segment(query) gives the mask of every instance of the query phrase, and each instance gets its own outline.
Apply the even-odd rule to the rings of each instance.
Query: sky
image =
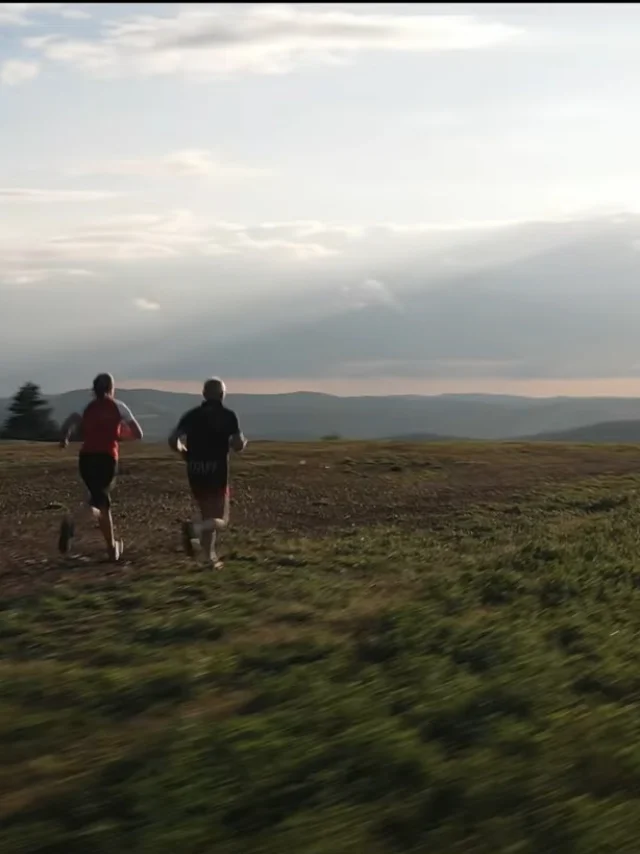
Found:
[[[320,390],[342,394],[473,392],[640,395],[640,289],[634,288],[640,269],[640,112],[640,7],[632,4],[166,4],[0,3],[0,394],[8,394],[21,382],[34,379],[50,392],[88,386],[96,371],[113,370],[120,384],[199,389],[203,377],[220,373],[238,391]]]

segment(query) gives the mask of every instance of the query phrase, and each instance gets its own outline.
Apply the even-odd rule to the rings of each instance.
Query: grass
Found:
[[[162,449],[145,447],[125,453],[115,508],[130,549],[123,567],[105,565],[93,531],[79,540],[80,555],[63,560],[54,555],[56,521],[77,490],[74,460],[55,449],[5,445],[0,451],[0,848],[3,854],[111,854],[115,851],[139,854],[282,854],[413,854],[637,854],[640,835],[640,589],[639,449],[475,444],[408,446],[332,443],[313,446],[255,445],[234,469],[234,528],[222,541],[227,564],[222,573],[203,572],[180,553],[177,520],[189,510],[182,469]]]

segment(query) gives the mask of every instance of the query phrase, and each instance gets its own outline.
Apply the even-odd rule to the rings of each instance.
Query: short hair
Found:
[[[108,373],[101,373],[96,376],[93,381],[93,391],[97,398],[102,398],[114,390],[115,383],[112,375]]]
[[[223,381],[217,377],[213,377],[206,380],[204,384],[202,393],[205,400],[222,401],[226,394],[226,387]]]

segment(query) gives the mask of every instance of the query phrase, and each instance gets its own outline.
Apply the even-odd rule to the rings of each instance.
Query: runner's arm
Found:
[[[117,405],[123,422],[129,430],[120,440],[141,440],[143,437],[143,432],[139,423],[132,413],[128,406],[120,401],[117,401]]]
[[[79,413],[75,412],[70,414],[64,422],[61,428],[60,435],[60,446],[64,448],[68,445],[71,436],[74,431],[82,422],[82,417]]]
[[[182,454],[186,452],[186,447],[183,441],[186,431],[186,416],[183,416],[177,425],[172,431],[168,439],[169,448],[175,452]]]
[[[247,441],[241,430],[231,436],[230,443],[231,448],[237,453],[241,453],[245,449],[247,445]]]
[[[229,442],[231,449],[237,453],[241,453],[246,447],[247,441],[242,431],[239,426],[238,420],[234,413],[233,417],[232,430]]]

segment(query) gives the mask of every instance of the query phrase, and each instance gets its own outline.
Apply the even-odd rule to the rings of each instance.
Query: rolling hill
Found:
[[[568,442],[577,443],[585,443],[636,444],[640,443],[640,420],[630,420],[628,421],[611,421],[588,425],[570,430],[544,433],[529,437],[531,441]]]
[[[229,395],[229,405],[238,412],[244,430],[250,438],[286,441],[308,441],[331,435],[352,439],[380,439],[389,438],[419,441],[433,441],[448,438],[493,440],[527,438],[539,441],[633,441],[636,434],[640,441],[640,399],[602,398],[559,398],[539,399],[493,395],[465,395],[366,397],[338,397],[316,393],[299,392],[279,395]],[[199,404],[199,396],[148,389],[119,390],[119,397],[130,406],[142,423],[146,440],[163,441],[184,411]],[[89,399],[87,390],[75,390],[48,397],[57,419],[62,421],[71,411],[82,409]],[[0,399],[0,419],[4,420],[9,401]]]

